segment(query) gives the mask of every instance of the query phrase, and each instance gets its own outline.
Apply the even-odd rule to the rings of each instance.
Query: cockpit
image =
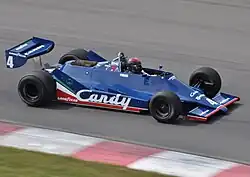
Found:
[[[110,61],[108,61],[98,62],[95,67],[101,68],[102,67],[106,68],[106,70],[109,70],[115,72],[124,72],[126,68],[125,69],[124,62],[127,62],[122,60],[125,60],[119,56],[119,53],[118,56]]]
[[[80,66],[97,68],[107,70],[105,71],[120,72],[125,72],[129,70],[129,71],[132,69],[129,69],[129,61],[125,55],[123,54],[125,53],[119,52],[117,55],[117,57],[111,60],[107,60],[103,58],[94,52],[92,51],[90,51],[88,57],[89,60],[79,60],[71,61],[71,64],[74,65]],[[167,74],[167,73],[161,70],[162,69],[158,70],[147,68],[142,68],[140,69],[141,73],[131,72],[133,73],[140,74],[138,75],[161,76]]]

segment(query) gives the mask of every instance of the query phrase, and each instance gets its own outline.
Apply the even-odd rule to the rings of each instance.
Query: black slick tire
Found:
[[[219,92],[221,88],[222,82],[221,78],[219,74],[215,69],[208,67],[202,67],[200,68],[199,68],[192,73],[189,80],[189,85],[195,87],[197,87],[202,90],[207,97],[212,98]]]
[[[52,77],[47,71],[42,70],[40,71],[34,71],[30,74],[23,76],[20,80],[18,84],[18,93],[22,101],[28,105],[29,106],[35,107],[44,106],[49,103],[56,99],[56,83],[54,79]]]
[[[177,122],[178,119],[180,114],[182,113],[182,104],[180,99],[175,93],[167,91],[163,91],[155,94],[151,99],[149,105],[149,110],[153,118],[157,120],[158,122],[163,123],[173,123]]]
[[[88,55],[88,51],[87,51],[84,49],[75,49],[73,50],[72,50],[62,56],[60,57],[62,58],[60,58],[58,63],[61,64],[65,64],[65,62],[75,60],[88,60],[87,55]]]

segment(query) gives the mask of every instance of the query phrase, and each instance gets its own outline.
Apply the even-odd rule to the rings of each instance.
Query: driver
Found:
[[[139,58],[133,57],[134,58],[130,58],[128,61],[127,66],[128,71],[133,73],[136,74],[141,74],[150,76],[149,75],[149,74],[144,71],[142,67],[141,62]]]
[[[119,52],[118,55],[119,59],[120,57],[121,67],[121,71],[124,72],[130,72],[136,74],[140,74],[150,76],[158,76],[156,75],[151,75],[147,73],[144,71],[139,58],[133,57],[127,60],[127,58],[124,54],[123,52]]]

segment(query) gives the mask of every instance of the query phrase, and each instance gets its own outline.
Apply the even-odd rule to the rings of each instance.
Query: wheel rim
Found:
[[[158,107],[156,110],[156,113],[160,119],[165,119],[169,117],[171,110],[171,105],[168,104],[168,103],[161,101],[162,102],[158,102],[157,108]]]
[[[33,84],[28,83],[30,84],[25,84],[24,88],[23,89],[24,96],[29,100],[32,101],[37,100],[39,97],[39,91],[37,87]]]

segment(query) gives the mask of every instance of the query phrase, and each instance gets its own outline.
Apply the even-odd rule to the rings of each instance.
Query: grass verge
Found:
[[[169,176],[159,174],[140,171],[128,169],[123,167],[91,162],[82,161],[68,157],[60,156],[55,155],[29,151],[16,149],[7,147],[0,147],[0,171],[1,177],[171,177]]]

